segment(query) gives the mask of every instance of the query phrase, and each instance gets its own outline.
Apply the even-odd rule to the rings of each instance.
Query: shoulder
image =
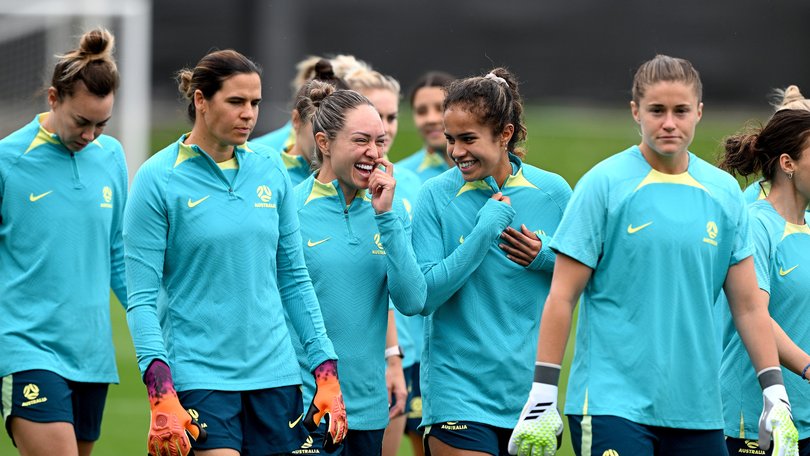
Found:
[[[251,140],[245,143],[245,148],[248,152],[252,152],[258,155],[268,157],[272,156],[277,157],[281,154],[272,146],[266,143],[259,141],[259,138],[255,139],[256,140]]]
[[[293,187],[293,199],[295,203],[296,208],[300,210],[304,207],[309,196],[311,194],[314,181],[314,176],[309,176],[309,177]]]
[[[395,163],[395,165],[401,165],[409,169],[415,169],[421,162],[425,153],[425,149],[423,148],[409,155]]]
[[[95,139],[103,153],[103,157],[112,160],[126,175],[127,169],[125,152],[122,145],[119,140],[111,136],[106,135],[102,135]]]
[[[527,180],[529,181],[540,189],[550,193],[559,193],[557,192],[567,193],[571,193],[571,188],[567,181],[561,176],[555,173],[541,169],[532,165],[526,164],[524,163],[522,167],[523,173]]]
[[[448,200],[452,199],[465,182],[458,169],[454,167],[446,171],[439,175],[429,179],[423,183],[420,191],[420,195],[428,195],[434,199],[444,199]]]
[[[690,159],[694,162],[690,167],[689,171],[697,181],[701,183],[714,197],[720,199],[722,203],[732,203],[741,205],[743,201],[741,188],[735,178],[728,173],[720,169],[700,158],[690,153]]]
[[[0,140],[0,172],[24,154],[34,139],[38,131],[38,127],[34,122],[30,122],[21,128],[13,132]]]

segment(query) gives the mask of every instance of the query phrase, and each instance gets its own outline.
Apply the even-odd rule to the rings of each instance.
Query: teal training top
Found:
[[[305,180],[312,174],[309,163],[302,156],[292,155],[286,152],[280,152],[280,157],[289,175],[291,182],[294,187]]]
[[[753,202],[749,207],[751,217],[752,235],[756,249],[754,256],[759,287],[770,294],[769,312],[793,341],[806,352],[810,351],[810,321],[807,316],[810,305],[810,227],[786,222],[767,200]],[[735,332],[723,353],[721,373],[721,381],[725,422],[725,434],[734,438],[758,439],[758,422],[762,409],[762,393],[752,364],[739,335]],[[785,384],[792,406],[793,419],[802,440],[810,437],[810,391],[806,382],[799,376],[785,370],[784,376]]]
[[[365,190],[360,190],[347,207],[337,180],[325,185],[312,176],[295,188],[295,201],[298,208],[305,259],[319,300],[326,329],[339,357],[338,370],[350,430],[373,430],[385,428],[388,422],[388,406],[384,356],[390,296],[391,303],[403,314],[414,315],[422,310],[426,292],[425,281],[417,264],[410,241],[410,219],[403,206],[397,203],[393,210],[377,215]],[[305,382],[304,401],[307,405],[314,394],[314,386],[306,374],[311,370],[304,364]]]
[[[423,325],[424,317],[420,315],[406,316],[394,309],[395,319],[399,344],[404,354],[402,361],[403,368],[407,368],[420,361],[423,343]],[[411,219],[413,212],[413,206],[416,202],[422,182],[415,173],[403,167],[394,165],[394,176],[397,182],[395,196],[402,204]]]
[[[326,336],[318,303],[304,262],[292,188],[278,154],[265,154],[258,145],[254,154],[251,143],[235,148],[236,169],[230,170],[231,180],[199,146],[183,144],[184,136],[149,159],[136,174],[125,215],[124,232],[129,290],[128,321],[142,373],[155,358],[169,363],[177,390],[206,389],[237,391],[301,384],[301,377],[285,319],[285,309],[307,349],[307,361],[311,370],[327,359],[336,359],[332,344]]]
[[[0,141],[0,315],[0,377],[26,370],[39,369],[51,371],[67,379],[79,382],[117,383],[118,379],[111,332],[110,311],[110,287],[126,308],[126,293],[123,248],[121,229],[127,190],[127,172],[124,153],[119,142],[104,134],[78,152],[72,152],[63,145],[57,135],[46,131],[40,124],[48,114],[41,114],[23,127]]]
[[[270,148],[275,151],[281,151],[286,150],[288,146],[293,144],[295,136],[293,130],[292,121],[288,120],[283,126],[264,135],[252,139],[248,142],[253,145],[259,145]]]
[[[723,425],[719,380],[721,350],[715,332],[713,308],[730,266],[753,254],[747,213],[738,184],[731,176],[690,153],[687,172],[673,176],[653,170],[636,145],[601,162],[583,176],[577,185],[551,247],[594,270],[580,301],[575,353],[568,384],[565,413],[577,415],[615,415],[645,425],[690,429],[720,429]]]
[[[449,421],[472,421],[505,428],[514,428],[530,388],[536,352],[540,316],[549,289],[555,257],[548,244],[557,227],[571,193],[570,186],[559,176],[523,163],[514,155],[510,155],[513,171],[500,190],[492,177],[466,183],[457,167],[425,183],[415,207],[413,241],[418,261],[426,278],[428,293],[424,314],[429,314],[425,322],[425,344],[421,362],[422,426]],[[527,268],[508,259],[498,245],[503,242],[499,236],[508,225],[520,230],[521,224],[538,234],[543,241],[542,250]],[[490,197],[499,190],[511,199],[511,206]]]
[[[424,182],[431,178],[438,176],[449,169],[449,167],[442,154],[436,153],[428,153],[424,147],[423,148],[394,164],[396,172],[396,165],[413,172]]]

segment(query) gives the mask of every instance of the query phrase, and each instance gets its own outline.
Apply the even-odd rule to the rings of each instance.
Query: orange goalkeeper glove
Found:
[[[148,452],[150,456],[187,456],[191,450],[191,445],[186,431],[198,442],[203,442],[207,436],[206,433],[181,405],[173,385],[170,368],[162,360],[156,360],[151,363],[144,376],[150,402],[151,416],[148,438]]]
[[[337,362],[333,360],[326,360],[313,371],[316,383],[316,390],[312,402],[302,424],[311,432],[317,429],[322,419],[325,419],[327,430],[325,434],[323,447],[328,452],[332,452],[341,445],[348,431],[346,413],[337,373]]]

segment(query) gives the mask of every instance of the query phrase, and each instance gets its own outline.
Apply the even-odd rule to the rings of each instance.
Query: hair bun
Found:
[[[332,84],[318,80],[317,79],[310,82],[308,88],[309,86],[309,98],[313,103],[317,108],[323,100],[332,94],[336,91],[335,87]]]
[[[325,59],[322,59],[315,63],[314,72],[314,79],[323,80],[327,81],[332,80],[336,78],[332,65],[330,61]]]
[[[114,37],[107,29],[101,28],[96,28],[87,32],[81,37],[79,49],[78,50],[80,55],[90,60],[104,59],[111,54],[114,46]]]

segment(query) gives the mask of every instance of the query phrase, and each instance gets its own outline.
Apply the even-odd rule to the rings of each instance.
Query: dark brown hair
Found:
[[[447,73],[439,71],[430,71],[421,76],[414,84],[409,93],[410,106],[413,107],[416,94],[420,89],[427,87],[436,87],[444,89],[453,81],[455,80],[455,77]]]
[[[57,98],[61,100],[66,96],[72,96],[74,92],[76,83],[82,82],[90,93],[100,97],[105,97],[117,90],[119,83],[119,74],[112,54],[114,47],[114,36],[107,30],[103,28],[96,28],[84,33],[80,39],[79,48],[58,56],[58,60],[54,68],[51,80],[51,86],[56,89]]]
[[[179,71],[176,76],[178,83],[178,88],[181,93],[189,102],[187,112],[190,119],[193,123],[196,117],[196,109],[194,103],[194,94],[197,89],[201,91],[205,99],[210,100],[221,88],[225,80],[236,74],[248,74],[255,73],[261,76],[261,70],[258,65],[237,51],[228,49],[211,52],[202,58],[193,69],[186,68]]]
[[[493,135],[497,135],[504,131],[505,127],[511,123],[514,127],[514,132],[506,147],[521,158],[525,155],[525,150],[516,146],[526,139],[527,130],[523,120],[523,109],[522,100],[518,91],[518,84],[514,75],[504,68],[496,68],[483,77],[473,77],[454,81],[449,85],[443,107],[445,111],[452,106],[459,105],[469,110],[478,117],[479,122],[492,128]]]
[[[779,165],[779,157],[783,154],[787,154],[794,160],[800,160],[802,151],[810,137],[810,111],[790,109],[778,110],[764,127],[756,128],[727,137],[724,141],[725,152],[718,166],[734,175],[748,176],[759,172],[765,180],[772,180]]]

